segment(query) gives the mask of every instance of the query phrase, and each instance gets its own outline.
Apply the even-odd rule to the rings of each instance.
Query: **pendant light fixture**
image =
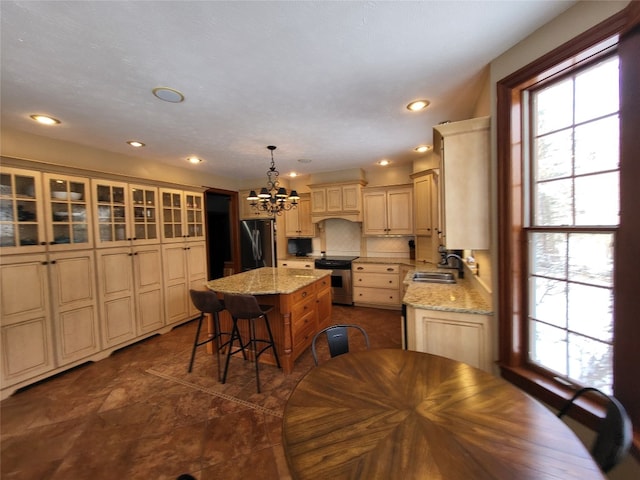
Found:
[[[265,212],[270,215],[280,215],[285,211],[297,208],[299,197],[295,189],[288,194],[286,188],[279,186],[279,173],[275,166],[273,153],[277,146],[267,146],[271,153],[271,162],[269,170],[267,172],[267,185],[261,188],[258,195],[255,190],[251,190],[247,199],[250,203],[251,207],[257,212]]]

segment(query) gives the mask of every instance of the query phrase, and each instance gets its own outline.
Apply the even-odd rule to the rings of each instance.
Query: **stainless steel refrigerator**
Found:
[[[242,271],[263,267],[276,267],[275,224],[275,220],[242,220],[240,225],[241,233],[241,249]]]

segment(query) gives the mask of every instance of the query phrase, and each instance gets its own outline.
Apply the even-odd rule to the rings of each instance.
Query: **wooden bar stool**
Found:
[[[221,380],[220,350],[230,343],[230,339],[225,342],[221,343],[220,338],[224,335],[231,337],[231,333],[227,332],[221,332],[219,318],[219,312],[225,309],[224,301],[220,300],[215,292],[209,290],[205,291],[192,290],[190,292],[191,299],[194,305],[201,313],[198,322],[197,330],[192,349],[188,370],[189,374],[191,372],[195,356],[196,348],[211,342],[215,342],[215,346],[217,358],[218,380]],[[204,340],[200,341],[200,333],[205,314],[212,314],[213,318],[214,328],[213,334]]]
[[[267,314],[273,309],[273,306],[267,305],[259,305],[256,297],[252,295],[236,294],[224,294],[224,300],[226,309],[231,315],[233,322],[233,326],[227,354],[224,372],[222,380],[223,385],[226,381],[230,357],[238,352],[242,352],[246,360],[246,355],[245,351],[247,348],[252,352],[255,365],[257,388],[257,392],[260,393],[259,367],[259,356],[271,347],[278,367],[281,368]],[[250,337],[247,343],[243,343],[238,326],[238,320],[247,320],[249,323],[249,331]],[[256,321],[261,318],[264,318],[268,339],[262,339],[256,338]],[[237,339],[240,347],[233,351],[233,342]]]

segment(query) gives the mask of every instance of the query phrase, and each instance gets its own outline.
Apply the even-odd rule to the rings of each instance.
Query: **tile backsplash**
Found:
[[[324,225],[327,255],[350,256],[384,257],[399,258],[409,258],[409,250],[408,241],[414,237],[362,237],[362,224],[341,219],[326,219]],[[316,247],[316,242],[314,240],[314,255],[320,249]]]

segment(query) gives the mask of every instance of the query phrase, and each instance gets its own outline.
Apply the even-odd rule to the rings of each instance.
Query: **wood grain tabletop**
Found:
[[[393,349],[378,349],[343,355],[332,359],[310,371],[299,383],[288,400],[283,417],[283,444],[292,477],[296,479],[404,479],[445,479],[449,480],[490,479],[538,480],[545,479],[605,479],[587,450],[570,429],[547,408],[504,380],[460,362],[429,354]]]

